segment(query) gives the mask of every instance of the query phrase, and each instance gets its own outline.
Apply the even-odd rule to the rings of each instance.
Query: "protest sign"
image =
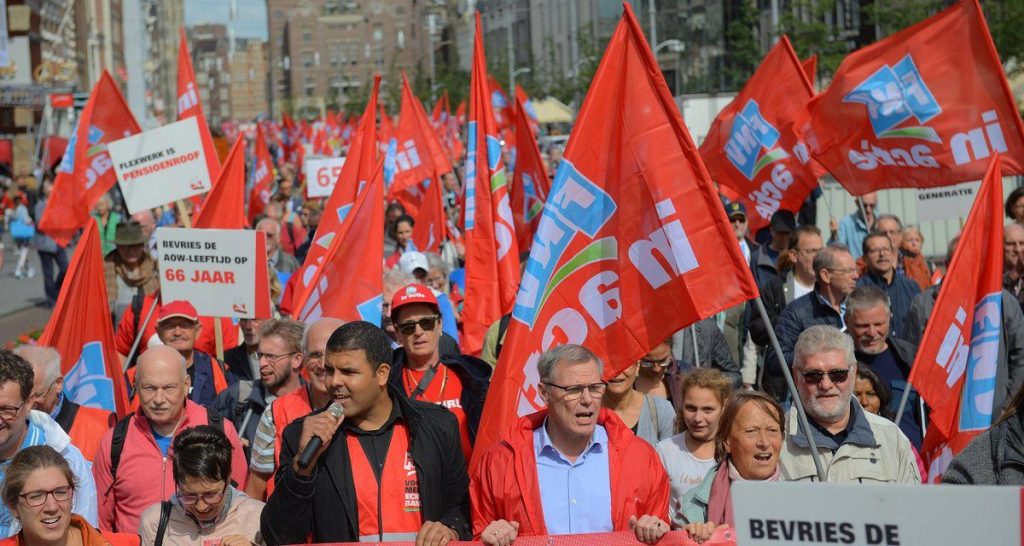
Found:
[[[196,118],[190,118],[110,143],[108,148],[122,193],[129,212],[134,213],[210,191],[212,185],[203,150]]]
[[[896,546],[919,546],[939,544],[1021,544],[1021,489],[1013,487],[900,486],[896,485],[838,484],[738,481],[732,486],[737,543],[745,545],[774,544],[826,545],[845,544]]]
[[[267,318],[271,317],[268,273],[264,233],[259,231],[240,230],[167,228],[161,227],[157,231],[163,301],[186,300],[192,303],[201,316],[248,318]]]
[[[338,179],[345,161],[345,157],[319,157],[315,158],[306,158],[304,165],[304,170],[306,178],[307,198],[329,197],[332,192]]]
[[[981,182],[969,182],[950,186],[935,188],[922,188],[917,190],[917,213],[919,222],[964,219],[968,217]]]

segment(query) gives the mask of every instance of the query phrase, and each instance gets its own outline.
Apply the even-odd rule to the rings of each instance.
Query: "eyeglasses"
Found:
[[[265,359],[274,366],[283,358],[299,354],[298,352],[292,352],[278,355],[267,353],[257,352],[256,355],[260,361],[261,360]]]
[[[892,249],[887,247],[882,247],[880,248],[870,249],[865,253],[872,255],[876,255],[874,254],[880,255],[892,253]]]
[[[663,367],[669,366],[673,362],[673,358],[671,354],[660,360],[653,360],[643,359],[639,360],[640,366],[644,368]]]
[[[801,372],[804,379],[808,384],[817,385],[821,383],[826,375],[827,375],[832,384],[839,385],[844,383],[849,379],[850,369],[838,369],[834,370],[830,370],[826,372],[822,371],[813,371]]]
[[[22,404],[16,407],[10,406],[0,407],[0,418],[4,421],[10,421],[17,417],[18,412],[22,409],[25,403],[23,402]]]
[[[404,335],[411,335],[415,333],[417,324],[424,332],[433,330],[441,317],[437,315],[425,317],[416,320],[403,322],[397,324],[397,329]]]
[[[548,382],[541,382],[548,386],[557,388],[562,390],[564,394],[563,396],[565,401],[574,401],[580,398],[585,390],[589,392],[592,397],[599,397],[603,395],[608,385],[606,382],[602,382],[585,385],[579,385],[563,386]]]
[[[306,358],[308,362],[312,363],[313,362],[323,362],[325,355],[323,352],[313,352],[308,354]]]
[[[730,217],[730,222],[733,223],[746,223],[747,221],[748,220],[744,217],[738,216],[732,216],[734,217]]]
[[[220,492],[197,494],[184,494],[178,491],[177,496],[178,500],[184,505],[189,506],[194,505],[201,499],[205,504],[210,505],[220,502],[226,492],[227,486],[226,484]]]
[[[29,507],[37,507],[44,504],[48,496],[52,495],[55,501],[60,502],[66,502],[72,499],[74,488],[71,486],[64,486],[49,490],[34,491],[19,495]]]
[[[848,268],[827,268],[827,270],[834,273],[838,273],[842,274],[851,275],[858,270],[854,267]]]
[[[801,253],[805,255],[815,255],[823,249],[819,247],[820,248],[799,249],[795,249],[800,253]]]

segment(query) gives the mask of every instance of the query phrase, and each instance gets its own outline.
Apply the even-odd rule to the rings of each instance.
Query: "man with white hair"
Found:
[[[268,260],[268,264],[275,272],[291,274],[297,270],[300,266],[296,258],[282,250],[280,245],[281,225],[279,221],[270,217],[265,217],[256,224],[255,229],[261,231],[265,234],[265,243]]]
[[[833,483],[921,483],[921,477],[909,440],[893,422],[862,410],[858,401],[853,399],[857,365],[852,338],[836,328],[825,324],[808,327],[799,337],[794,348],[794,363],[792,368],[795,384],[817,445],[817,453],[825,468],[826,480]],[[818,476],[805,431],[799,426],[797,409],[793,406],[787,416],[787,438],[780,457],[781,472],[784,480],[817,480]]]
[[[32,391],[33,409],[49,414],[70,437],[72,444],[79,449],[86,460],[92,462],[99,447],[100,438],[116,421],[115,414],[109,411],[80,405],[66,398],[63,393],[63,377],[61,373],[61,356],[53,347],[23,345],[13,350],[15,354],[25,359],[33,367],[34,379]]]

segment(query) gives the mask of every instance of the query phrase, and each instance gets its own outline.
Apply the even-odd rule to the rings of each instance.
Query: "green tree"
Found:
[[[751,0],[743,0],[735,5],[736,15],[726,28],[726,48],[724,90],[739,90],[754,72],[762,57],[760,50],[758,34],[758,14],[756,4]]]

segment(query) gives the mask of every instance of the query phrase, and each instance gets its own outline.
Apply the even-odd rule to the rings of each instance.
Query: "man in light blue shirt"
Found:
[[[579,345],[561,345],[548,350],[538,359],[539,395],[548,408],[522,418],[502,435],[502,440],[487,449],[471,476],[474,535],[489,546],[507,546],[518,536],[554,535],[622,531],[633,531],[638,540],[650,544],[657,542],[667,531],[668,478],[656,454],[649,444],[635,435],[613,411],[600,407],[607,385],[602,379],[603,364],[594,353]]]
[[[81,453],[71,442],[70,438],[50,416],[43,412],[32,410],[33,404],[32,392],[34,377],[32,366],[21,357],[7,350],[0,350],[0,482],[5,476],[9,461],[21,450],[31,446],[48,445],[61,454],[68,462],[76,481],[71,512],[82,516],[93,526],[98,525],[98,513],[96,489],[90,466]],[[0,509],[0,539],[18,534],[21,526],[8,507],[4,504]]]
[[[846,245],[855,261],[862,256],[862,247],[863,241],[875,223],[877,208],[877,192],[870,192],[854,199],[858,204],[856,210],[841,220],[838,226],[838,231],[833,233],[832,242],[838,242]]]

